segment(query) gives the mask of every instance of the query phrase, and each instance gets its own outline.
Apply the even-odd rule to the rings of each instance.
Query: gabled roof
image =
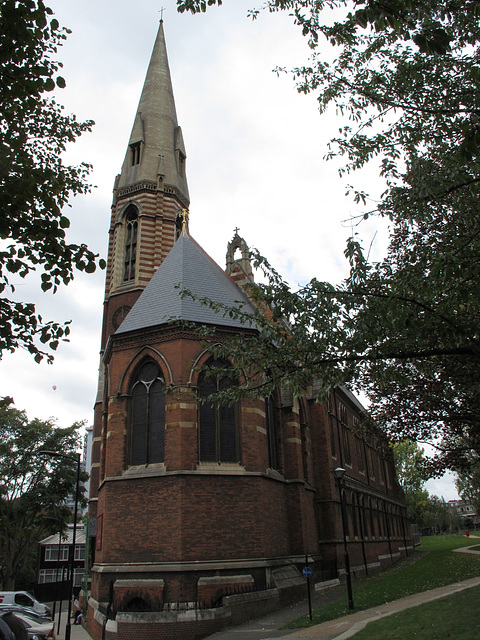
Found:
[[[222,313],[217,313],[208,306],[202,305],[199,299],[206,298],[229,307],[236,306],[238,301],[244,305],[244,311],[254,314],[254,307],[245,294],[220,268],[191,237],[182,234],[176,242],[116,332],[117,335],[166,324],[175,319],[203,324],[234,328],[251,328],[249,325]],[[195,297],[186,296],[182,298],[181,289],[189,290]]]
[[[61,540],[61,545],[68,545],[73,543],[73,524],[68,524],[66,530],[62,533]],[[86,534],[84,525],[80,523],[77,523],[75,540],[77,544],[85,544]],[[59,533],[55,533],[41,540],[39,544],[44,545],[59,545]]]

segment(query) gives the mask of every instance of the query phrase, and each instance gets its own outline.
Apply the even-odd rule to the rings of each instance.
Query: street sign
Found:
[[[302,573],[304,577],[311,577],[311,576],[313,572],[311,568],[307,566],[305,568],[304,566]]]

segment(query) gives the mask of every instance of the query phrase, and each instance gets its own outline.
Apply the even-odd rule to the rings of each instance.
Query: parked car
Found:
[[[0,604],[0,613],[4,612],[9,611],[13,613],[22,613],[26,615],[31,617],[40,619],[44,621],[51,621],[52,617],[47,614],[40,614],[28,607],[24,607],[17,605],[6,605]]]
[[[26,640],[28,637],[26,629],[21,621],[11,612],[7,611],[0,613],[0,640]]]
[[[55,640],[54,621],[46,618],[33,612],[27,612],[18,607],[15,607],[10,609],[6,606],[0,610],[0,616],[5,616],[8,612],[15,617],[23,626],[26,630],[28,635],[28,640]]]
[[[46,605],[37,601],[32,595],[25,591],[2,591],[0,594],[0,605],[16,605],[33,609],[38,614],[51,616],[51,609]]]

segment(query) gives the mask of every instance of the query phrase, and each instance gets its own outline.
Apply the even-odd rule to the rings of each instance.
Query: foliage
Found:
[[[421,491],[426,481],[421,472],[422,464],[424,457],[424,450],[416,443],[410,440],[404,440],[394,443],[393,448],[396,472],[399,483],[404,492],[411,491],[416,493]]]
[[[360,611],[414,594],[480,576],[480,556],[453,552],[453,550],[468,545],[465,537],[456,535],[422,537],[421,549],[415,551],[414,563],[408,559],[359,583],[353,583],[355,610]],[[332,602],[326,603],[313,611],[313,621],[306,615],[286,625],[285,628],[296,628],[309,626],[350,614],[343,584],[341,588],[342,597]]]
[[[478,516],[480,513],[480,463],[477,462],[476,464],[471,466],[468,470],[457,474],[456,483],[456,487],[460,497],[464,501],[468,504],[473,506]]]
[[[14,408],[12,399],[7,397],[0,400],[0,576],[4,589],[14,589],[16,576],[28,561],[32,546],[37,544],[44,537],[59,529],[72,515],[65,503],[66,498],[75,495],[77,466],[75,462],[80,441],[79,429],[81,425],[77,423],[66,429],[56,427],[52,420],[43,421],[36,419],[29,421],[24,411]],[[47,457],[40,454],[42,450],[58,452],[61,457]],[[85,473],[80,478],[86,480]]]
[[[241,392],[264,394],[280,383],[299,393],[315,378],[324,381],[324,391],[338,383],[352,383],[366,391],[372,402],[372,415],[391,437],[432,443],[437,448],[429,470],[440,475],[445,469],[466,469],[480,455],[480,337],[478,330],[480,291],[480,126],[479,3],[472,1],[390,0],[386,2],[337,0],[268,0],[263,7],[269,11],[287,10],[308,40],[313,51],[308,64],[293,70],[299,92],[316,93],[321,114],[334,106],[343,119],[338,136],[331,140],[327,157],[343,156],[342,176],[375,162],[386,189],[374,209],[360,216],[379,215],[390,222],[390,242],[385,258],[373,264],[356,236],[350,238],[345,252],[351,275],[338,286],[314,279],[296,291],[272,269],[265,259],[253,251],[253,261],[265,271],[268,283],[249,289],[260,310],[271,309],[272,314],[258,314],[252,327],[260,329],[261,335],[235,339],[217,350],[217,355],[234,353],[246,377]],[[178,10],[196,13],[219,1],[177,0]],[[357,203],[367,205],[369,193],[347,185]],[[252,362],[258,363],[266,375],[249,377]],[[325,53],[326,44],[332,45],[336,59],[331,63]]]
[[[454,524],[454,516],[448,507],[444,499],[434,495],[429,497],[427,505],[422,514],[422,521],[420,524],[421,527],[427,530],[434,535],[446,532],[452,529]],[[456,523],[458,527],[458,517]]]
[[[411,522],[422,526],[423,522],[423,515],[429,504],[429,494],[424,488],[426,479],[422,471],[424,460],[424,450],[418,446],[418,444],[410,440],[402,440],[393,444],[393,450],[396,472],[399,483],[403,490],[405,495],[407,512]]]
[[[44,321],[32,303],[15,301],[9,298],[15,289],[15,279],[24,278],[34,270],[41,272],[41,290],[55,292],[61,283],[68,284],[73,278],[75,269],[90,273],[96,270],[96,256],[86,246],[68,243],[65,233],[71,223],[63,211],[71,196],[88,192],[87,176],[90,169],[89,165],[69,166],[63,163],[62,156],[67,144],[75,141],[83,132],[91,130],[93,121],[78,122],[74,115],[65,115],[64,108],[48,95],[53,89],[65,87],[65,81],[58,72],[62,65],[52,59],[69,31],[61,27],[42,0],[0,0],[0,65],[2,80],[0,84],[0,207],[2,214],[0,222],[0,352],[26,348],[38,362],[44,357],[52,360],[52,353],[43,351],[45,344],[53,351],[69,333],[69,327],[54,321]]]

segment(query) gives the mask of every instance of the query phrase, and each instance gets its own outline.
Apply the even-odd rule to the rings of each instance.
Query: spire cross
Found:
[[[163,13],[166,8],[164,7],[160,7],[162,8],[158,11],[161,13],[161,20],[163,23]]]
[[[239,229],[237,226],[234,230],[234,232],[237,236]]]

